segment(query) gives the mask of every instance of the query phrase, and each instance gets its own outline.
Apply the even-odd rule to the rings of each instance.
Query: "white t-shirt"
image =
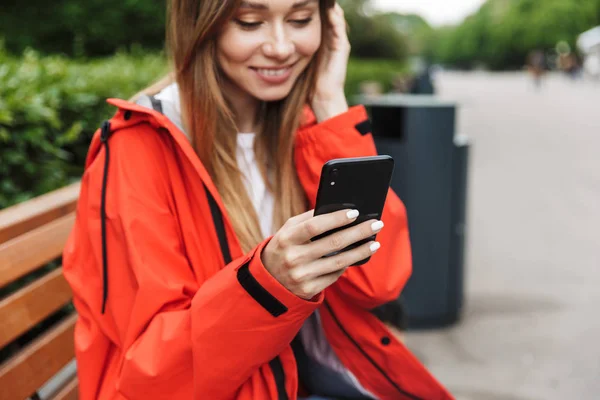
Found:
[[[254,147],[255,133],[238,133],[237,140],[237,157],[238,165],[243,175],[243,181],[260,221],[262,236],[266,238],[274,234],[272,227],[274,204],[274,199],[272,195],[267,189],[255,158]],[[307,356],[313,360],[328,367],[339,374],[339,378],[354,387],[361,393],[370,398],[377,399],[374,395],[365,389],[354,375],[342,363],[327,340],[321,322],[319,311],[317,310],[306,320],[300,331],[300,337]],[[172,84],[163,90],[155,97],[163,102],[163,113],[181,128],[181,117],[179,91],[176,84]],[[170,117],[170,112],[177,113]]]
[[[263,239],[272,235],[272,227],[274,204],[274,199],[270,192],[266,188],[265,183],[259,169],[255,158],[254,143],[256,135],[253,133],[238,133],[237,140],[237,156],[238,166],[243,174],[243,181],[249,196],[259,218]]]

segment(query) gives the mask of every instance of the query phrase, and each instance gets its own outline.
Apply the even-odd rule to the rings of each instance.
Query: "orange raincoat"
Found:
[[[369,310],[397,298],[411,271],[411,257],[405,207],[391,190],[382,216],[387,228],[377,237],[383,246],[365,266],[350,268],[337,282],[310,302],[293,295],[267,272],[259,256],[268,239],[247,254],[243,254],[217,190],[186,137],[167,117],[153,110],[121,100],[108,100],[120,110],[95,134],[87,158],[75,224],[63,254],[64,273],[73,290],[75,307],[80,315],[74,332],[81,400],[129,399],[296,400],[299,386],[295,359],[290,345],[306,318],[319,307],[325,334],[337,356],[365,388],[382,400],[403,399],[445,400],[453,398]],[[334,158],[376,155],[364,107],[358,107],[318,125],[311,113],[306,112],[303,125],[297,134],[295,160],[300,181],[313,208],[323,163]]]

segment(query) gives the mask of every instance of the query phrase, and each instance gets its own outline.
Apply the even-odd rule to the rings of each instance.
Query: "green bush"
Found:
[[[85,62],[73,61],[61,56],[41,56],[36,52],[28,49],[20,59],[9,56],[0,48],[0,209],[66,185],[81,176],[88,146],[92,136],[103,120],[112,115],[115,109],[104,101],[108,96],[126,99],[165,73],[167,68],[164,56],[160,54],[118,54],[113,57]],[[360,82],[367,80],[380,82],[385,89],[389,88],[393,79],[405,70],[402,62],[379,60],[352,60],[348,68],[347,95],[358,94]]]
[[[20,59],[7,56],[0,46],[0,209],[65,185],[80,177],[90,139],[102,120],[112,113],[111,107],[104,102],[107,97],[127,98],[165,72],[164,58],[159,55],[139,55],[129,56],[120,54],[108,59],[84,63],[74,62],[60,56],[42,57],[28,49]]]
[[[406,75],[407,71],[407,66],[404,62],[392,60],[374,60],[352,59],[348,66],[346,86],[346,95],[349,96],[360,93],[360,83],[367,81],[371,81],[380,83],[384,91],[388,91],[392,88],[392,84],[395,79],[401,76]]]

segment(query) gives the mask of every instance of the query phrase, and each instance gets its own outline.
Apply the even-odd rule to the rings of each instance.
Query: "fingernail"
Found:
[[[370,249],[372,253],[376,252],[381,246],[382,245],[378,242],[375,242],[370,245]]]
[[[357,210],[352,210],[347,213],[348,220],[349,219],[353,219],[358,217],[359,215],[359,211]]]
[[[379,231],[384,227],[384,223],[381,221],[376,221],[378,222],[374,222],[371,226],[372,231],[375,232]]]

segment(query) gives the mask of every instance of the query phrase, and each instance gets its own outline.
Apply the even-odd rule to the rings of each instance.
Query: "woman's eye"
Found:
[[[309,24],[312,20],[314,18],[310,17],[309,18],[303,19],[301,19],[291,20],[292,23],[299,26],[305,26]]]
[[[248,30],[255,29],[261,26],[262,24],[262,22],[249,22],[236,19],[235,22],[237,24],[244,29]]]

